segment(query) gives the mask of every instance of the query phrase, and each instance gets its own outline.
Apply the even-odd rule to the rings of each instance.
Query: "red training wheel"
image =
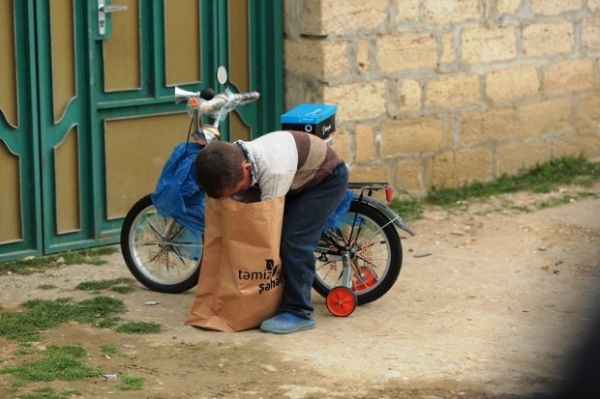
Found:
[[[337,317],[347,317],[356,309],[357,303],[355,293],[350,289],[343,286],[339,286],[332,289],[326,297],[326,306],[330,313]]]

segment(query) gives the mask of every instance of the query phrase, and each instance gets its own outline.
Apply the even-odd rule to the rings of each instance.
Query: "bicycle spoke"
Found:
[[[198,245],[191,241],[171,241],[167,242],[164,242],[164,244],[179,247],[193,246],[192,247],[198,246]]]
[[[330,273],[335,271],[336,268],[332,267],[329,267],[328,270],[322,278],[325,280],[328,280],[328,277]],[[321,266],[317,268],[317,271],[319,271],[323,269],[329,265],[334,264],[334,266],[336,262],[328,262],[326,263],[325,263]],[[342,275],[342,271],[340,271],[340,273],[337,279],[335,280],[336,282],[341,280]]]
[[[361,245],[360,244],[359,249],[356,250],[356,253],[362,252],[367,250],[377,244],[374,242],[370,242],[369,244],[365,245]],[[370,240],[364,240],[367,241],[372,241]]]
[[[159,245],[160,243],[160,241],[145,241],[136,245],[143,246],[152,246]]]
[[[366,284],[366,282],[362,276],[362,275],[360,272],[360,268],[358,264],[357,260],[356,258],[352,260],[353,270],[353,274],[364,284]]]
[[[166,250],[162,249],[156,253],[148,262],[142,262],[141,266],[145,267],[147,265],[155,261],[159,256],[165,252],[165,251]]]
[[[163,238],[159,231],[155,228],[151,222],[149,220],[148,225],[150,228],[155,234],[159,240]]]
[[[322,240],[319,245],[329,250],[336,249],[334,250],[339,250],[340,248],[344,248],[348,245],[343,234],[335,232],[330,230],[322,234],[326,237],[326,240]],[[339,244],[341,240],[342,244]]]
[[[351,241],[347,240],[342,231],[338,228],[334,229],[336,230],[335,233],[332,234],[334,238],[336,238],[341,239],[341,240],[344,244],[344,246],[349,246],[350,242]]]
[[[333,264],[335,266],[336,261],[331,261],[324,263],[315,270],[319,271]],[[329,267],[329,269],[330,271],[334,269],[334,267]]]
[[[370,257],[368,258],[363,256],[357,255],[356,258],[361,260],[366,263],[370,265],[375,266],[379,263],[387,263],[388,259],[389,260],[387,257],[383,258],[374,258]]]
[[[182,264],[185,264],[185,261],[181,255],[179,251],[179,249],[174,246],[171,246],[172,249],[176,256],[178,257]]]
[[[178,224],[177,229],[169,238],[169,241],[173,240],[176,237],[180,234],[183,229],[183,226]]]
[[[363,260],[367,266],[362,266],[363,268],[367,268],[373,273],[374,273],[377,278],[379,278],[377,271],[379,268],[378,266],[370,262]]]

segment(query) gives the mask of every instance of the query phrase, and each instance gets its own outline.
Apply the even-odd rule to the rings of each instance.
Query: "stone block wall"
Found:
[[[386,180],[392,182],[397,190],[422,195],[432,186],[455,186],[474,181],[486,181],[564,155],[583,155],[591,159],[600,159],[600,0],[285,0],[285,48],[286,106],[291,107],[302,102],[323,102],[336,104],[339,108],[333,146],[351,167],[351,180]]]

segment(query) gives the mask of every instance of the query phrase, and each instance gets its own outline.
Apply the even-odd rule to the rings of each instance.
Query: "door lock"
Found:
[[[106,14],[124,11],[128,9],[127,5],[107,5],[106,2],[108,0],[98,0],[98,34],[102,37],[106,35],[107,31],[107,27]]]

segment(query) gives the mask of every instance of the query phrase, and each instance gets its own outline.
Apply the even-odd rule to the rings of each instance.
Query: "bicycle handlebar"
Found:
[[[250,92],[234,94],[230,92],[226,93],[222,93],[209,100],[204,100],[200,98],[195,107],[202,113],[205,114],[213,114],[223,110],[231,111],[238,105],[244,105],[257,100],[260,98],[260,92]],[[194,107],[191,103],[190,106]]]
[[[211,98],[207,99],[203,97],[202,93],[198,92],[192,92],[175,87],[175,97],[177,102],[185,100],[189,109],[196,110],[203,114],[213,115],[217,115],[221,117],[234,109],[239,105],[245,105],[260,98],[260,93],[255,91],[235,94],[228,89],[224,92],[213,97],[211,92]]]

